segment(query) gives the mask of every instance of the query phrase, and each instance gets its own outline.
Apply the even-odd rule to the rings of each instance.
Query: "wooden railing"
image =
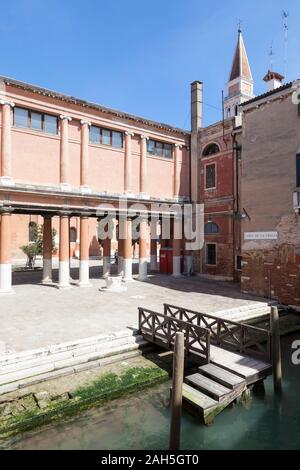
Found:
[[[210,334],[211,343],[224,348],[229,349],[270,362],[271,360],[271,333],[267,330],[242,323],[231,321],[226,319],[168,304],[164,304],[164,315],[173,318],[196,325],[209,330]]]
[[[201,364],[205,364],[210,362],[210,334],[208,330],[192,323],[186,322],[171,316],[168,316],[139,307],[138,309],[139,315],[139,330],[143,337],[148,340],[166,349],[173,350],[176,333],[181,330],[185,336],[185,356]]]

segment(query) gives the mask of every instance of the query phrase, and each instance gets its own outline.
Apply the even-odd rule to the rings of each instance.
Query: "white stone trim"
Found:
[[[52,283],[52,259],[49,259],[43,258],[43,276],[42,283],[45,284]]]
[[[147,279],[147,272],[148,262],[147,258],[139,258],[139,274],[138,279],[141,281],[143,281]]]
[[[180,277],[181,275],[181,256],[173,256],[173,277]]]
[[[89,260],[80,260],[79,273],[79,286],[82,287],[86,287],[90,286],[89,277]]]
[[[151,271],[158,271],[158,264],[157,255],[153,254],[151,254],[150,261],[150,267]]]
[[[122,256],[118,256],[118,275],[123,275],[124,263],[124,258]]]
[[[130,258],[131,259],[124,258],[123,263],[124,270],[123,279],[124,282],[129,282],[133,280],[132,275],[132,259]]]
[[[184,257],[184,273],[188,274],[192,272],[192,257],[191,255],[187,255],[185,256]]]
[[[12,107],[12,108],[15,107],[15,103],[14,102],[2,99],[0,99],[0,105],[8,105]]]
[[[0,294],[5,294],[12,293],[12,265],[7,263],[3,264],[0,264]]]
[[[59,116],[61,120],[64,120],[65,119],[69,121],[69,122],[73,120],[72,119],[70,116],[65,115],[61,115]]]
[[[92,124],[90,121],[84,120],[83,119],[80,121],[81,125],[83,125],[87,124],[89,127],[93,125]]]
[[[15,183],[12,177],[8,176],[1,176],[0,179],[0,185],[7,186],[15,186]]]
[[[110,256],[103,256],[103,276],[101,276],[105,279],[108,278],[110,274],[110,270],[111,266],[110,265]]]
[[[70,284],[70,265],[69,261],[59,261],[59,282],[58,287],[61,288],[66,288],[71,287]]]

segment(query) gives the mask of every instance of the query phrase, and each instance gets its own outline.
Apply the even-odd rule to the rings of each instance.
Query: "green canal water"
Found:
[[[12,449],[94,449],[102,450],[127,449],[163,450],[168,448],[170,412],[168,406],[168,383],[139,393],[135,396],[114,401],[103,407],[86,411],[75,417],[35,431],[27,433],[10,440],[4,447]],[[296,366],[292,364],[292,341],[300,338],[300,334],[284,338],[282,342],[284,377],[284,393],[281,401],[274,399],[272,377],[265,382],[265,393],[256,394],[250,402],[226,410],[217,417],[213,426],[207,427],[200,425],[197,419],[184,412],[182,423],[182,450],[209,449],[300,449],[300,365]]]

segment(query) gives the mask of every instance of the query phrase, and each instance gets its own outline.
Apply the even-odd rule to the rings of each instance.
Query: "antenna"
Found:
[[[289,26],[288,24],[289,12],[282,10],[282,17],[284,33],[284,74],[286,78],[287,76],[287,70],[288,52],[288,36]]]
[[[269,56],[270,58],[270,69],[272,72],[273,68],[273,60],[274,54],[273,43],[273,39],[270,46]]]
[[[237,23],[238,29],[239,34],[241,31],[242,33],[242,25],[243,21],[240,19],[239,18]]]

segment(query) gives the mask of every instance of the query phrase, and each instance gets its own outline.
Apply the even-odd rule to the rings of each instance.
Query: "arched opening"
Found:
[[[205,226],[204,233],[207,234],[211,235],[212,234],[218,234],[220,231],[218,224],[217,224],[213,222],[208,222]]]
[[[220,152],[220,150],[219,146],[215,143],[212,143],[205,147],[205,148],[203,152],[203,156],[210,156],[216,154]]]

